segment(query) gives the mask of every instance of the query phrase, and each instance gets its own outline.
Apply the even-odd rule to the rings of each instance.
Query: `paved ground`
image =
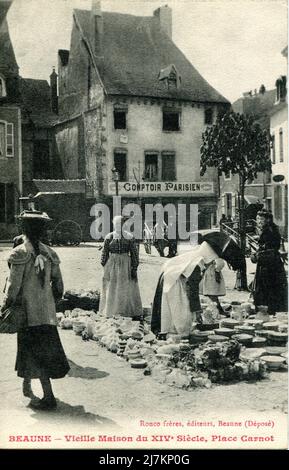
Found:
[[[151,377],[145,377],[142,372],[131,369],[126,362],[98,346],[94,341],[84,342],[71,331],[60,331],[64,347],[71,364],[71,370],[66,378],[54,381],[54,389],[59,401],[59,408],[57,412],[47,413],[36,412],[27,407],[27,401],[21,397],[21,383],[13,370],[16,351],[16,335],[1,335],[0,340],[1,355],[0,368],[1,397],[0,404],[0,422],[5,424],[5,432],[9,432],[9,427],[20,432],[23,428],[29,435],[39,431],[47,433],[52,429],[65,432],[97,430],[113,426],[116,430],[128,423],[135,424],[141,419],[180,419],[183,415],[188,419],[199,419],[218,418],[226,416],[232,419],[236,414],[254,419],[259,415],[267,420],[270,416],[285,417],[287,405],[287,372],[270,373],[270,379],[255,383],[243,383],[225,386],[215,386],[211,389],[196,389],[192,391],[179,390],[157,382]],[[100,254],[95,245],[76,248],[57,248],[62,261],[62,269],[66,288],[100,288],[102,272],[99,262]],[[156,284],[161,261],[156,252],[150,258],[141,250],[141,263],[139,277],[141,291],[144,305],[151,302]],[[227,298],[247,300],[248,294],[233,291],[235,275],[226,268],[225,277],[228,289]],[[6,259],[9,248],[0,247],[0,286],[1,292],[7,274]],[[36,382],[35,389],[39,393],[39,387]],[[252,266],[248,266],[248,272],[252,272]]]

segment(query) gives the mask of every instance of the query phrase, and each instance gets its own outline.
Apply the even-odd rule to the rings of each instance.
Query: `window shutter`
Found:
[[[226,214],[225,201],[225,194],[222,194],[221,198],[221,202],[222,214]]]
[[[236,194],[232,194],[232,217],[235,217],[236,211]]]

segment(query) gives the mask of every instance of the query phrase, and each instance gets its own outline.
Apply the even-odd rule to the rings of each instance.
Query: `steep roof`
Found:
[[[101,77],[108,94],[180,99],[190,101],[205,102],[228,103],[226,99],[220,94],[204,79],[172,41],[161,29],[157,17],[141,17],[117,13],[103,12],[103,39],[104,63],[103,68],[99,67]],[[181,85],[179,89],[169,89],[165,83],[158,80],[159,71],[173,63],[181,77]],[[94,40],[91,33],[91,11],[79,10],[74,10],[74,16],[84,35],[93,49]],[[101,65],[96,59],[97,64]]]
[[[24,111],[26,115],[34,124],[40,127],[49,127],[53,122],[57,120],[57,116],[51,111],[51,102],[50,87],[47,81],[45,80],[30,79],[20,78],[20,85],[21,107]]]
[[[0,0],[0,52],[1,50],[0,57],[0,70],[7,72],[7,71],[14,72],[18,73],[18,67],[15,56],[9,33],[9,31],[6,17],[9,9],[13,1]]]

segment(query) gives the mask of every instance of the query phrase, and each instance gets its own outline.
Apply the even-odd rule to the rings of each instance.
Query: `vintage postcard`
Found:
[[[287,0],[0,0],[0,394],[0,448],[5,449],[153,449],[155,457],[171,450],[181,450],[174,463],[181,463],[183,449],[287,449],[288,361],[288,110],[287,87],[288,40]],[[145,465],[158,464],[144,454]]]

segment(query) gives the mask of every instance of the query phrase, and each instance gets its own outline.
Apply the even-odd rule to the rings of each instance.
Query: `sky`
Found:
[[[263,83],[267,89],[273,89],[278,76],[287,72],[286,59],[281,54],[281,50],[288,44],[287,21],[287,0],[281,0],[119,0],[101,0],[102,11],[112,11],[143,16],[152,15],[154,10],[160,6],[167,4],[172,8],[173,28],[173,40],[191,62],[209,83],[232,102],[239,98],[246,91],[258,89]],[[53,66],[57,66],[57,49],[69,49],[72,24],[72,12],[74,8],[91,9],[91,0],[14,0],[7,16],[11,38],[22,77],[44,79],[48,80]]]

